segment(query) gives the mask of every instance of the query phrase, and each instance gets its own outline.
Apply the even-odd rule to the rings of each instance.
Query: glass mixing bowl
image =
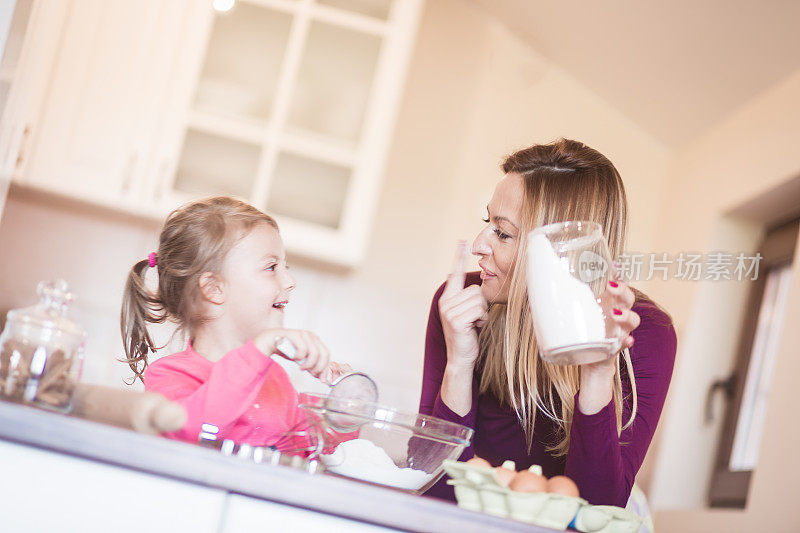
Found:
[[[311,427],[315,427],[324,446],[319,458],[325,465],[327,472],[371,483],[395,488],[416,494],[422,494],[442,476],[444,460],[458,458],[471,441],[473,430],[467,427],[430,416],[414,413],[406,413],[378,404],[314,394],[299,394],[299,406],[307,413]]]

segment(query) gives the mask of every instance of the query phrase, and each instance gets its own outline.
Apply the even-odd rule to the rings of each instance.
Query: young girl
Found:
[[[219,437],[253,445],[276,445],[285,433],[303,424],[304,417],[298,406],[297,393],[284,370],[270,356],[279,353],[275,346],[285,337],[296,347],[295,359],[303,369],[317,377],[336,368],[328,368],[329,352],[318,337],[310,331],[283,329],[283,315],[295,282],[286,264],[284,246],[275,220],[248,204],[228,197],[217,197],[191,203],[170,214],[161,232],[158,251],[134,265],[129,273],[122,305],[121,326],[128,364],[147,389],[184,406],[188,420],[182,429],[167,436],[196,444],[203,423],[217,426]],[[162,323],[168,319],[175,321],[188,335],[190,339],[186,350],[162,358],[148,365],[148,351],[155,352],[156,347],[146,328],[147,323]],[[154,294],[144,285],[147,268],[158,269],[158,291]]]

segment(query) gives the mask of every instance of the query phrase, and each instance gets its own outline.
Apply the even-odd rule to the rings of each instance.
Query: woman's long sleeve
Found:
[[[461,416],[452,411],[444,402],[441,397],[441,387],[447,361],[445,340],[438,307],[439,299],[444,289],[443,284],[434,295],[430,310],[426,334],[424,367],[419,412],[475,429],[477,398],[477,385],[473,379],[472,388],[472,404],[468,413]],[[468,459],[473,456],[472,445],[462,453],[462,459]]]
[[[637,342],[631,350],[638,401],[637,413],[632,424],[617,437],[615,408],[613,400],[597,413],[590,415],[583,414],[578,407],[578,395],[575,396],[575,409],[571,428],[569,449],[564,473],[577,483],[582,497],[591,503],[625,506],[638,471],[644,459],[657,425],[665,400],[673,368],[677,343],[675,331],[667,315],[653,306],[646,305],[639,308],[634,307],[642,319],[641,325],[633,332]],[[632,399],[629,395],[624,401],[623,426],[629,420]],[[626,372],[623,364],[622,373]]]

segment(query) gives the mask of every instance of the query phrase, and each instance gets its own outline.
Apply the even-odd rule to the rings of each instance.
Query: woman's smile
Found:
[[[496,278],[496,274],[487,268],[482,264],[479,261],[479,267],[481,268],[481,272],[480,276],[482,280],[486,281],[487,280]]]

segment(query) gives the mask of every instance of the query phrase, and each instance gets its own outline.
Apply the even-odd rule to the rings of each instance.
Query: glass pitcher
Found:
[[[36,306],[9,311],[4,329],[0,338],[0,399],[68,413],[71,408],[74,391],[82,370],[86,332],[66,317],[73,298],[65,281],[57,280],[53,282],[40,282],[37,289],[40,300]]]
[[[528,259],[527,284],[535,334],[539,343],[541,357],[548,362],[565,365],[578,365],[596,362],[613,356],[621,349],[620,328],[610,317],[609,300],[603,298],[608,281],[615,278],[615,272],[601,226],[595,222],[579,221],[568,221],[546,225],[535,229],[529,234],[527,251]]]

